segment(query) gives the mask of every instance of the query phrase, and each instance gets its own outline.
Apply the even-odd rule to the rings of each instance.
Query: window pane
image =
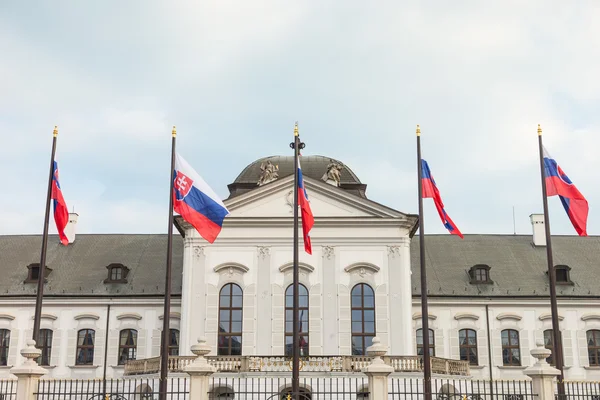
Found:
[[[231,307],[230,296],[228,295],[224,295],[222,294],[220,298],[220,307],[222,308],[226,308]]]
[[[299,307],[308,307],[308,296],[299,296]]]
[[[288,322],[292,323],[293,321],[293,310],[287,310],[285,311],[286,317],[286,322]]]
[[[362,323],[363,322],[352,322],[352,332],[355,333],[362,333],[362,328],[363,330]]]
[[[460,360],[466,361],[467,359],[468,361],[467,354],[467,348],[463,347],[461,347],[460,350]]]
[[[358,284],[360,285],[356,285],[352,290],[352,296],[359,296],[359,298],[362,294],[362,284]]]
[[[360,296],[352,296],[352,307],[361,307],[362,305],[362,301]]]
[[[286,295],[286,299],[285,306],[288,308],[292,308],[293,306],[293,296],[289,295],[287,297]]]
[[[286,322],[286,332],[293,333],[293,323],[291,320],[290,322]]]
[[[236,333],[238,333],[242,331],[242,323],[241,321],[239,322],[232,322],[231,327],[231,332]]]
[[[236,307],[241,308],[243,303],[243,297],[241,296],[233,296],[232,299],[232,307]]]
[[[467,331],[463,329],[459,331],[459,343],[464,344],[462,343],[466,343],[466,333]]]
[[[233,310],[231,313],[231,320],[234,321],[241,322],[242,320],[242,310]]]
[[[423,340],[422,329],[418,329],[416,333],[416,342],[418,345],[422,345],[423,344]]]
[[[362,312],[359,310],[353,310],[352,313],[352,321],[355,322],[362,322]]]
[[[512,353],[513,363],[515,365],[520,365],[520,353],[519,349],[512,349]]]
[[[503,346],[507,346],[509,344],[508,341],[508,332],[507,330],[503,330],[501,333],[502,344]]]
[[[231,342],[232,350],[231,355],[241,355],[242,340],[241,336],[234,336],[231,338]]]
[[[221,293],[221,295],[224,296],[229,296],[231,292],[231,284],[227,284],[222,288]]]
[[[365,310],[364,313],[364,320],[370,322],[374,322],[375,320],[375,312],[372,310]]]
[[[364,333],[375,333],[375,323],[373,322],[366,322],[364,323],[365,329]]]
[[[372,346],[372,342],[373,336],[366,336],[364,337],[365,345],[365,352],[368,347]]]
[[[242,295],[242,291],[240,287],[237,285],[232,285],[232,288],[231,292],[233,296],[240,296]]]
[[[374,308],[375,304],[374,297],[372,296],[365,296],[364,299],[364,307],[367,308]]]
[[[517,331],[515,330],[510,330],[510,341],[512,345],[518,345],[519,341],[519,335]]]
[[[225,329],[229,329],[230,311],[226,310],[221,310],[220,313],[220,319],[219,317],[220,325],[222,325]]]
[[[470,356],[469,354],[471,365],[478,365],[478,361],[477,352],[476,348],[470,348],[469,353],[470,351]]]
[[[363,287],[363,293],[365,297],[368,296],[374,296],[374,293],[372,288],[368,285],[364,284]]]
[[[308,310],[300,310],[299,321],[307,325],[308,323]]]
[[[352,351],[353,355],[364,355],[363,346],[363,341],[361,336],[353,336],[352,339]]]

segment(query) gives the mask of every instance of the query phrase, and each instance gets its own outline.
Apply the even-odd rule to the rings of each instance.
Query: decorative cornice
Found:
[[[498,315],[496,317],[497,320],[511,319],[519,321],[523,318],[519,315],[514,313],[506,312],[505,313],[501,313]]]
[[[171,312],[170,315],[170,319],[181,319],[181,314],[178,312]],[[160,321],[164,319],[164,314],[162,314],[158,317]]]
[[[228,273],[231,277],[235,271],[241,274],[245,273],[249,271],[249,268],[239,263],[230,262],[228,263],[224,263],[217,266],[213,268],[213,271],[217,273]]]
[[[140,314],[136,313],[125,313],[121,314],[116,317],[118,320],[129,319],[141,320],[142,318],[142,316]]]
[[[459,313],[454,316],[454,318],[455,320],[468,319],[478,320],[479,318],[480,317],[476,315],[471,313]]]
[[[41,314],[40,318],[43,319],[56,320],[59,318],[55,315],[51,314]],[[34,319],[34,316],[32,316],[31,319]]]
[[[379,272],[380,268],[377,266],[373,264],[369,263],[359,262],[360,263],[355,263],[351,265],[344,268],[344,270],[348,273],[358,272],[359,276],[363,276],[369,273],[375,274],[375,273]]]
[[[311,266],[307,264],[300,262],[299,261],[298,266],[299,271],[302,271],[306,273],[311,273],[314,271],[314,267]],[[279,267],[279,271],[283,273],[293,269],[293,262],[291,262]]]
[[[264,259],[268,256],[270,256],[270,247],[266,246],[258,246],[257,249],[258,249],[258,253],[260,258]]]
[[[8,314],[0,314],[0,319],[2,319],[11,320],[11,321],[15,319],[16,318],[12,315]]]
[[[332,246],[323,246],[322,249],[322,255],[324,258],[331,259],[331,258],[334,254],[334,247]]]
[[[552,314],[550,313],[544,313],[539,316],[539,320],[542,321],[550,319],[552,319]],[[564,319],[564,317],[560,315],[558,315],[558,317],[559,321],[565,320]]]
[[[99,316],[95,314],[87,313],[83,313],[85,314],[80,314],[75,316],[74,318],[75,320],[88,319],[99,320]]]
[[[422,313],[414,313],[412,317],[413,320],[420,320],[422,317]],[[433,314],[429,313],[428,315],[428,319],[431,320],[436,320],[437,318],[437,316]]]
[[[581,316],[581,320],[583,321],[594,320],[600,320],[600,314],[596,313],[589,313]]]

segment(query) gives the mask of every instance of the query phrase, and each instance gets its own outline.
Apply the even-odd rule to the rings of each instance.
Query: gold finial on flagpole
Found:
[[[56,127],[55,125],[53,132],[53,137],[57,137],[58,133],[57,125]]]
[[[420,125],[418,124],[417,123],[416,130],[416,135],[419,136],[421,135]]]
[[[173,126],[172,133],[172,137],[176,137],[176,128],[177,127]]]
[[[540,124],[538,124],[538,130],[537,128],[538,136],[542,136],[542,130]]]
[[[294,132],[294,136],[297,137],[299,136],[298,124],[297,120],[295,123]]]

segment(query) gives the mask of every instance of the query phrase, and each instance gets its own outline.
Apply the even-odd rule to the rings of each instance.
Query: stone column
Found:
[[[190,387],[189,398],[195,400],[208,400],[209,396],[208,393],[210,389],[210,377],[216,372],[216,368],[210,365],[204,356],[210,353],[210,346],[207,345],[205,339],[199,338],[197,344],[191,346],[191,352],[197,356],[196,360],[183,369],[190,377]]]
[[[322,298],[323,310],[322,315],[323,355],[339,355],[338,307],[337,284],[335,265],[335,249],[329,245],[322,248],[322,276],[323,288],[322,292],[323,300]]]
[[[38,365],[35,360],[41,355],[41,350],[35,347],[36,342],[33,340],[27,340],[27,347],[21,350],[21,355],[27,359],[23,365],[11,369],[10,373],[18,377],[17,390],[17,395],[16,400],[36,400],[35,392],[37,392],[38,386],[38,382],[41,376],[47,373],[47,370],[39,366]]]
[[[206,303],[206,282],[205,259],[205,248],[199,245],[200,239],[189,236],[184,239],[183,264],[182,289],[181,307],[180,350],[180,355],[190,355],[190,347],[193,342],[192,337],[200,336],[204,337],[205,333]]]
[[[416,351],[412,341],[413,334],[412,327],[412,300],[411,277],[410,242],[410,238],[401,238],[399,246],[388,246],[388,261],[389,287],[390,331],[391,355],[415,355]]]
[[[561,372],[547,363],[546,358],[551,355],[551,350],[545,348],[542,342],[538,342],[537,347],[530,352],[533,357],[537,359],[536,363],[523,371],[524,374],[532,378],[533,393],[537,395],[539,400],[555,400],[555,379]]]
[[[372,363],[361,371],[366,374],[369,380],[369,400],[388,400],[388,377],[394,370],[394,368],[386,364],[381,357],[387,353],[387,348],[380,343],[380,338],[374,337],[372,341],[372,346],[367,348],[367,355],[373,358]]]
[[[271,312],[272,308],[271,277],[271,266],[270,247],[266,247],[262,246],[257,248],[257,257],[256,290],[257,295],[256,312],[256,323],[257,331],[255,337],[256,341],[255,354],[262,355],[272,355],[272,316]]]

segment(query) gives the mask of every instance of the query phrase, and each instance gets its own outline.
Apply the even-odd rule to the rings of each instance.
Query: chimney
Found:
[[[78,214],[74,212],[70,213],[69,214],[69,218],[67,226],[65,228],[65,235],[67,236],[69,243],[73,243],[75,241],[76,233],[76,226],[78,219]]]
[[[545,226],[544,215],[542,214],[531,214],[530,217],[531,222],[533,231],[533,242],[534,246],[546,246]]]

